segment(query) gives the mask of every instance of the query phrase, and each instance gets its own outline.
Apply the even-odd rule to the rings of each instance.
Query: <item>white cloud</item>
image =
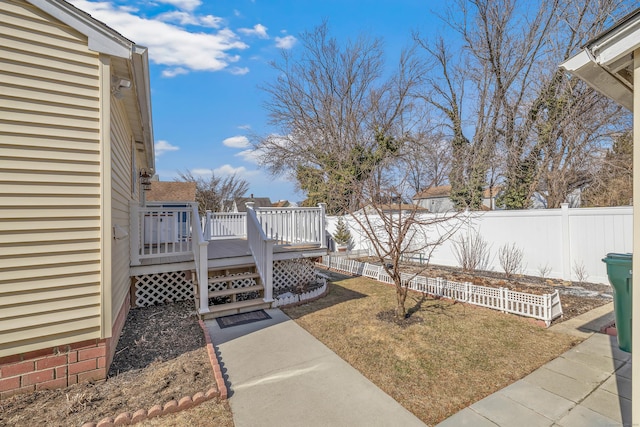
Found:
[[[226,164],[214,169],[209,169],[199,168],[191,169],[190,171],[193,175],[197,176],[210,177],[213,173],[217,176],[225,176],[236,175],[239,177],[246,178],[258,175],[260,172],[257,170],[249,170],[242,166],[238,167],[234,167],[228,164]]]
[[[155,0],[160,3],[170,4],[180,9],[190,11],[194,10],[202,4],[202,0]]]
[[[238,29],[238,32],[248,36],[255,36],[264,39],[268,39],[269,37],[267,33],[267,27],[261,24],[257,24],[250,28],[242,28]]]
[[[193,175],[206,176],[211,176],[213,172],[211,169],[207,169],[198,168],[190,170],[190,171]]]
[[[229,176],[234,174],[240,177],[247,177],[254,176],[260,172],[256,170],[252,171],[247,170],[246,168],[242,166],[238,167],[234,167],[228,164],[226,164],[214,169],[214,173],[217,175]]]
[[[188,70],[185,69],[181,67],[175,67],[177,68],[173,68],[167,69],[162,71],[162,76],[170,78],[179,75],[184,74],[188,74]]]
[[[243,124],[243,125],[238,126],[238,129],[245,130],[249,130],[251,129],[251,125],[247,124]]]
[[[228,67],[230,63],[237,62],[240,56],[230,53],[230,51],[247,49],[248,45],[241,41],[235,33],[227,28],[220,29],[214,33],[190,32],[183,28],[155,19],[149,19],[134,15],[118,8],[112,3],[104,1],[98,2],[92,2],[85,0],[69,0],[77,7],[110,26],[130,39],[141,45],[148,47],[151,61],[161,65],[192,71],[218,71]],[[173,4],[183,7],[198,7],[199,1],[185,1],[171,0]]]
[[[229,70],[231,74],[236,75],[244,75],[246,74],[250,71],[248,67],[233,67]]]
[[[295,37],[291,35],[286,35],[288,36],[280,37],[275,37],[276,45],[277,48],[286,49],[290,49],[294,46],[297,41]]]
[[[259,164],[259,160],[262,154],[263,153],[258,150],[253,149],[249,149],[247,150],[243,150],[235,155],[239,157],[243,160],[249,163],[258,164]]]
[[[180,147],[171,145],[168,141],[162,140],[158,140],[154,145],[155,152],[156,156],[160,156],[166,152],[179,150],[179,148]]]
[[[247,137],[243,136],[233,136],[235,137],[230,137],[223,140],[223,144],[228,147],[235,148],[245,148],[249,146],[249,141]]]
[[[222,18],[211,15],[200,16],[184,11],[173,11],[160,14],[155,19],[166,22],[175,22],[181,25],[193,25],[214,28],[220,28],[220,27],[224,21]]]

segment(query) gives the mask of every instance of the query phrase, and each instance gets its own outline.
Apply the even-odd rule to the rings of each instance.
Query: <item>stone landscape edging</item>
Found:
[[[134,412],[123,412],[114,417],[106,417],[98,422],[86,422],[81,427],[108,427],[122,425],[132,425],[144,420],[161,416],[175,413],[192,408],[214,398],[218,398],[226,400],[228,396],[228,391],[222,373],[219,362],[208,330],[204,322],[199,319],[199,324],[203,331],[209,360],[214,373],[217,389],[211,388],[205,392],[198,392],[191,396],[185,396],[177,400],[170,400],[163,405],[157,404],[148,409],[140,409]]]

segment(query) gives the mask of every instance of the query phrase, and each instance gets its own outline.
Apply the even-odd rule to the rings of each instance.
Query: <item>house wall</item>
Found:
[[[136,152],[131,131],[122,102],[112,97],[111,102],[111,125],[110,129],[111,143],[111,164],[111,227],[118,227],[130,233],[130,200],[138,200],[139,192],[136,183],[132,183],[134,166],[141,163],[133,160]],[[111,248],[110,307],[104,307],[110,311],[111,326],[110,333],[117,341],[122,325],[118,326],[119,314],[129,302],[131,283],[129,272],[130,256],[129,235],[118,239],[112,238],[113,233],[110,237]],[[115,348],[115,344],[109,346],[108,362],[111,362]]]
[[[546,276],[575,281],[579,279],[577,271],[582,269],[586,275],[586,281],[608,283],[606,266],[601,260],[610,252],[628,253],[633,251],[632,207],[617,207],[613,208],[592,208],[498,211],[461,213],[447,224],[441,224],[438,229],[441,233],[448,227],[455,227],[455,234],[436,248],[431,254],[429,262],[436,265],[459,266],[454,250],[456,241],[463,237],[468,238],[478,233],[488,244],[490,255],[488,270],[503,272],[498,255],[501,246],[514,244],[524,252],[524,274],[540,276],[540,270],[546,266],[549,270]],[[366,250],[372,253],[370,244],[353,219],[347,218],[352,236],[353,250]],[[335,229],[336,217],[327,217],[327,228],[330,232]],[[430,241],[436,241],[435,229],[426,233]],[[423,260],[428,254],[423,250]],[[418,242],[413,246],[423,246]]]
[[[454,210],[454,205],[449,197],[430,197],[432,198],[419,199],[417,202],[418,206],[428,209],[431,213],[441,213],[448,212]]]
[[[110,92],[110,59],[88,50],[86,37],[22,0],[3,0],[0,4],[0,140],[0,318],[0,399],[18,392],[65,386],[79,381],[104,378],[129,307],[128,240],[112,242],[111,222],[128,229],[128,205],[122,199],[131,196],[132,151],[131,138],[121,111],[110,111],[111,100],[101,94]],[[109,199],[107,221],[103,222],[105,201]],[[108,125],[112,114],[117,118],[112,130]],[[108,176],[110,186],[105,184],[103,176]],[[108,315],[101,311],[107,305]],[[101,255],[103,247],[110,249]]]

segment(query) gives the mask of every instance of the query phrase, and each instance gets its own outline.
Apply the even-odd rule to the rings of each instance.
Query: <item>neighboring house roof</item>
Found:
[[[192,202],[196,200],[196,182],[171,182],[151,181],[151,188],[145,195],[147,201],[169,201]]]
[[[289,201],[285,200],[281,200],[273,204],[273,207],[283,208],[284,207],[290,207],[290,205]]]
[[[252,197],[247,198],[239,198],[235,199],[236,208],[238,212],[246,212],[246,202],[254,202],[254,208],[268,207],[272,207],[273,205],[271,201],[268,197],[258,197],[256,198]]]
[[[25,0],[58,20],[68,25],[88,38],[88,48],[93,51],[119,58],[125,61],[131,61],[132,68],[129,72],[128,66],[122,67],[121,71],[117,64],[112,64],[115,73],[131,73],[131,90],[123,90],[121,95],[125,98],[135,98],[135,101],[124,103],[128,111],[127,118],[141,121],[136,126],[132,126],[132,130],[136,143],[144,147],[146,156],[147,166],[151,171],[155,168],[154,141],[152,122],[149,73],[147,48],[136,44],[94,17],[63,0]],[[118,81],[110,83],[118,85]]]
[[[432,187],[422,191],[412,198],[415,200],[434,198],[449,197],[451,192],[451,185],[446,185],[444,186]],[[490,188],[485,188],[483,191],[483,198],[487,199],[492,197],[496,197],[502,190],[503,187],[497,186]]]
[[[598,35],[583,46],[582,51],[560,64],[562,68],[585,81],[588,85],[632,111],[633,107],[633,53],[640,45],[640,9],[637,9],[618,21],[615,25]]]
[[[397,204],[382,204],[377,206],[377,210],[380,210],[384,212],[397,211],[417,211],[428,212],[428,209],[414,204],[403,203],[399,205]]]
[[[448,185],[443,186],[431,187],[417,194],[413,198],[414,200],[423,199],[433,198],[448,197],[451,192],[451,187],[452,186]]]
[[[497,197],[502,190],[502,186],[496,186],[490,188],[488,187],[483,190],[483,198],[486,199],[493,198]]]

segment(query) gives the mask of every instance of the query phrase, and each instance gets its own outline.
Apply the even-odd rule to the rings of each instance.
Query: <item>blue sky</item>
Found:
[[[333,36],[343,41],[364,34],[382,38],[390,63],[396,59],[401,49],[410,43],[412,30],[419,30],[423,35],[432,36],[444,26],[434,13],[441,13],[446,1],[394,0],[364,1],[346,0],[218,0],[212,1],[190,0],[91,1],[87,0],[68,0],[73,4],[105,23],[136,43],[148,47],[149,51],[156,162],[156,170],[161,180],[172,181],[180,170],[205,175],[211,170],[220,175],[234,173],[250,182],[250,193],[275,200],[301,201],[304,197],[286,177],[272,177],[253,160],[247,138],[251,134],[266,135],[277,130],[269,127],[267,114],[263,107],[265,97],[258,87],[273,80],[275,75],[268,62],[279,59],[281,49],[295,49],[300,47],[297,41],[300,33],[312,29],[327,18]]]

